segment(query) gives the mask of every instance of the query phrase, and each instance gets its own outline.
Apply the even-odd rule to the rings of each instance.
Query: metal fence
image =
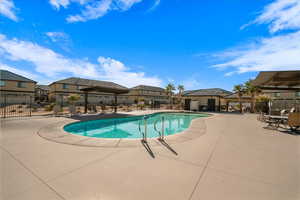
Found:
[[[300,99],[283,99],[281,100],[274,100],[272,101],[271,110],[270,109],[271,114],[278,115],[280,114],[280,111],[285,110],[288,112],[293,108],[295,112],[300,112]],[[256,106],[256,111],[259,112],[269,113],[269,106],[267,102],[259,102],[261,103],[256,103],[255,108]]]
[[[34,98],[32,95],[18,94],[20,95],[14,94],[1,94],[0,99],[0,116],[1,118],[14,117],[32,116]]]

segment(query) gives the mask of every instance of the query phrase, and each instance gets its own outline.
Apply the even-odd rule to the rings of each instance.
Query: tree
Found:
[[[182,85],[178,85],[178,88],[177,88],[179,92],[179,94],[181,97],[184,91],[184,86]]]
[[[178,85],[177,90],[178,88],[178,93],[180,105],[181,110],[182,108],[182,97],[184,90],[185,89],[183,85]]]
[[[244,85],[240,84],[239,85],[235,85],[233,89],[234,92],[237,93],[239,100],[239,105],[240,113],[242,113],[242,97],[245,92],[245,90]]]
[[[167,94],[169,97],[170,106],[171,106],[172,100],[173,91],[175,90],[175,86],[173,84],[169,83],[166,87],[165,90]]]
[[[249,95],[251,96],[251,112],[252,112],[256,111],[253,109],[255,109],[254,107],[256,99],[255,100],[256,95],[260,93],[260,89],[252,84],[252,80],[251,79],[249,80],[244,84],[245,86],[245,92]]]

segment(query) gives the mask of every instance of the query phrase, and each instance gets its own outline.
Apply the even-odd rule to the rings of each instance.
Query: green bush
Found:
[[[67,97],[69,103],[72,104],[73,104],[80,99],[80,95],[74,94],[69,96],[68,95],[68,99]]]
[[[45,111],[53,111],[53,109],[56,104],[55,103],[51,103],[51,104],[45,106]]]

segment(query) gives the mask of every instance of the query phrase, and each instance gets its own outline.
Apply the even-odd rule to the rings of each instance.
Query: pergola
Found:
[[[112,85],[106,86],[92,86],[86,87],[81,89],[81,91],[83,91],[85,95],[85,113],[87,113],[88,101],[88,93],[91,92],[97,92],[110,93],[114,95],[114,112],[117,112],[117,96],[121,94],[125,94],[129,92],[129,89],[123,86],[116,84]]]
[[[256,78],[256,79],[252,81],[253,85],[265,90],[299,90],[300,88],[300,70],[294,71],[270,71],[260,72]]]
[[[265,91],[271,91],[269,92],[278,91],[300,91],[300,70],[295,70],[293,71],[272,71],[260,72],[256,78],[257,79],[253,80],[252,84]],[[295,101],[297,101],[297,98],[295,98]],[[294,104],[297,105],[297,104],[298,103]],[[271,105],[270,103],[269,106]]]
[[[235,94],[228,95],[224,97],[224,98],[226,102],[226,109],[228,113],[229,105],[232,102],[236,103],[241,101],[243,103],[251,103],[252,101],[252,100],[251,96],[247,95],[243,95],[239,98],[237,93],[233,93]]]

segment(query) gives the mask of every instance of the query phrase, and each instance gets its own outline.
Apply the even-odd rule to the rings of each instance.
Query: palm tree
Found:
[[[183,85],[178,85],[177,90],[178,88],[178,93],[180,105],[180,108],[182,108],[182,97],[184,90],[185,89]]]
[[[244,89],[244,85],[240,84],[239,85],[235,85],[233,89],[234,92],[237,93],[239,100],[240,113],[242,113],[242,99],[241,101],[242,95],[243,95],[245,91]]]
[[[175,86],[173,84],[169,83],[166,87],[165,89],[168,96],[169,96],[169,101],[171,106],[173,91],[175,90]]]
[[[255,97],[259,92],[260,94],[260,89],[252,84],[252,80],[251,79],[249,80],[245,83],[245,89],[246,93],[250,95],[251,97],[251,112],[254,112],[255,98]]]
[[[182,95],[184,91],[184,89],[185,89],[183,85],[178,85],[177,90],[178,88],[179,94],[180,95]]]

